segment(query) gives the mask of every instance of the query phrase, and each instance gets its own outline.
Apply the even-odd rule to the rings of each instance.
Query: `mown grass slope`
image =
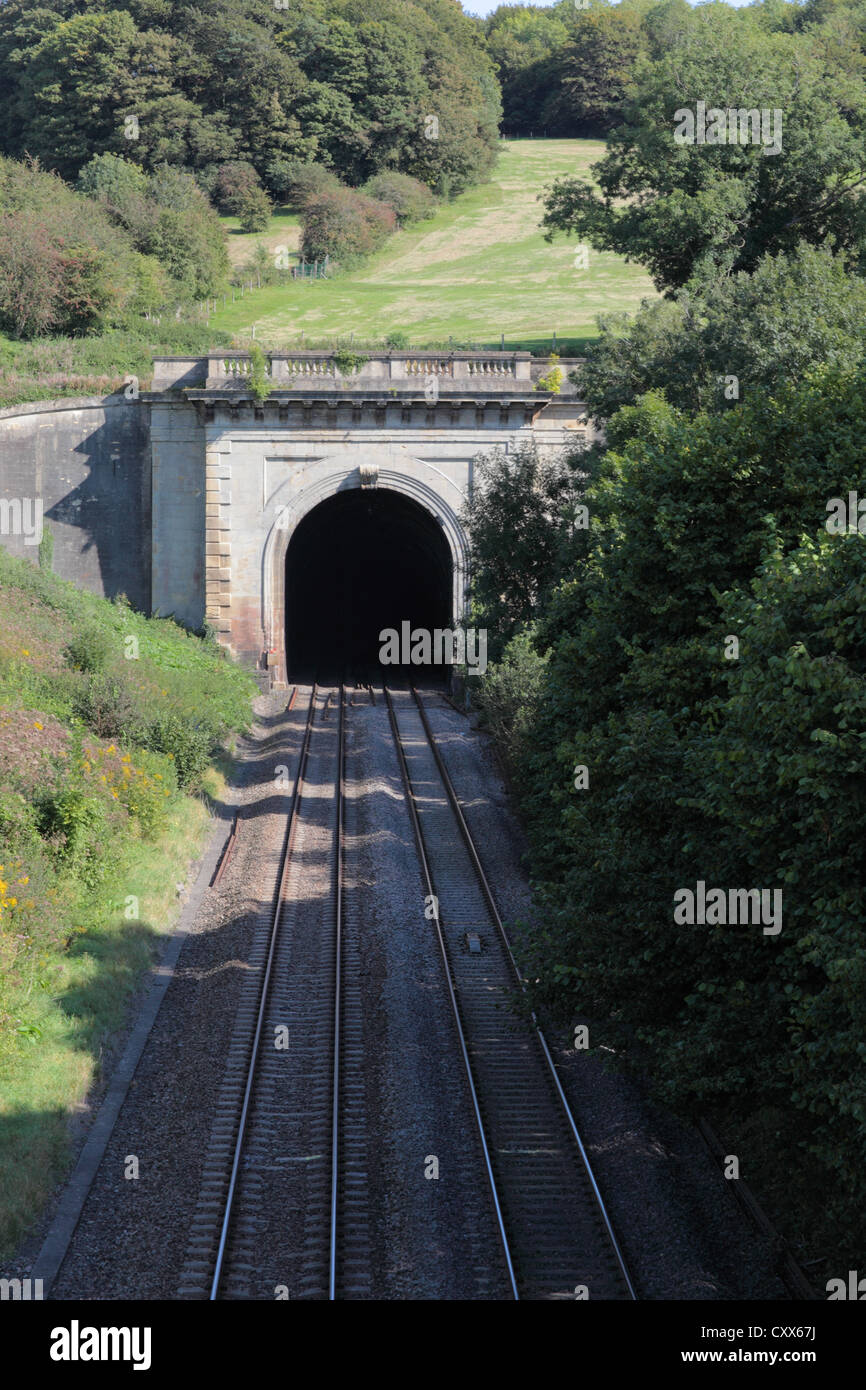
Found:
[[[548,245],[539,228],[543,208],[538,196],[557,175],[585,175],[604,152],[603,142],[590,140],[518,140],[501,142],[500,159],[491,181],[442,206],[433,219],[397,233],[379,254],[351,273],[330,280],[264,287],[218,309],[210,326],[246,338],[253,330],[266,347],[297,346],[302,336],[312,342],[353,334],[360,340],[374,342],[395,331],[405,332],[413,346],[438,345],[453,339],[497,347],[503,334],[507,347],[548,348],[554,330],[561,342],[596,338],[598,313],[636,310],[642,298],[656,294],[648,274],[614,254],[589,251],[588,269],[576,268],[576,244],[563,238]],[[250,258],[257,237],[238,235],[234,219],[225,219],[235,262]],[[280,243],[293,247],[291,219],[276,218],[262,238],[270,248]]]

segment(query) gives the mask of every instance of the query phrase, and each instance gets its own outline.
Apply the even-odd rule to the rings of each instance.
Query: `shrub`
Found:
[[[256,400],[261,403],[266,400],[271,390],[271,381],[267,369],[267,360],[264,352],[259,344],[253,343],[250,348],[251,370],[249,380],[250,388]]]
[[[538,714],[544,690],[544,677],[548,656],[538,654],[533,639],[533,629],[527,628],[515,636],[506,647],[501,661],[489,667],[476,693],[476,698],[489,729],[500,751],[510,776],[518,775],[522,762],[531,750],[532,729]]]
[[[105,877],[105,866],[100,857],[100,839],[105,831],[105,806],[99,798],[93,795],[80,783],[72,781],[45,792],[37,804],[38,828],[43,837],[54,840],[58,854],[67,868],[86,886],[93,887]]]
[[[53,532],[48,524],[44,524],[43,531],[38,548],[38,561],[40,569],[49,572],[53,569],[54,541]]]
[[[217,170],[212,192],[212,197],[222,212],[237,214],[243,201],[249,194],[261,191],[261,181],[253,165],[246,161],[231,161],[220,166]]]
[[[539,378],[535,389],[557,395],[560,391],[564,375],[563,370],[558,366],[559,354],[551,353],[549,359],[550,370],[547,375]]]
[[[243,194],[237,201],[237,213],[242,231],[246,233],[251,233],[267,230],[272,212],[272,204],[262,189],[251,189]]]
[[[112,653],[112,643],[107,631],[95,625],[91,625],[81,629],[74,634],[64,649],[64,656],[69,666],[78,671],[89,673],[97,673],[103,671]]]
[[[148,746],[155,751],[169,755],[174,761],[178,785],[182,789],[196,789],[200,784],[202,775],[207,767],[214,741],[211,730],[173,713],[161,716],[151,724],[148,734]]]
[[[298,161],[285,161],[279,167],[270,181],[275,188],[282,193],[288,206],[299,211],[304,209],[309,199],[323,193],[335,191],[343,187],[341,180],[331,169],[320,163],[302,163]]]
[[[137,702],[131,690],[117,678],[103,672],[90,674],[85,686],[79,688],[75,703],[75,712],[98,737],[111,739],[133,735],[140,718]]]
[[[432,217],[436,212],[437,200],[427,185],[410,176],[393,171],[385,171],[376,175],[363,185],[362,192],[392,208],[401,226]]]
[[[349,189],[340,189],[315,195],[306,202],[302,217],[302,253],[306,259],[317,260],[328,257],[344,266],[349,266],[380,248],[397,227],[397,218],[392,209],[362,194]]]

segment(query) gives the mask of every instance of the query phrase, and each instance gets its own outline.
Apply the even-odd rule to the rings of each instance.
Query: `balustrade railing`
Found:
[[[530,354],[526,353],[476,353],[455,351],[450,353],[397,352],[363,355],[353,371],[339,369],[339,354],[324,351],[296,352],[266,354],[266,372],[276,391],[293,383],[304,384],[309,388],[351,390],[397,387],[420,387],[427,378],[436,378],[445,390],[484,386],[486,390],[532,390]],[[252,363],[248,354],[223,352],[208,354],[207,386],[217,389],[222,385],[247,384],[252,374]],[[159,370],[169,379],[175,374],[174,359],[165,359]]]

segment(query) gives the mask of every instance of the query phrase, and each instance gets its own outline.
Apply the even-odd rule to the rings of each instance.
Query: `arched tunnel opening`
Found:
[[[316,506],[299,524],[290,541],[286,559],[286,643],[288,680],[306,682],[319,678],[320,682],[421,679],[447,681],[451,668],[440,665],[422,669],[380,664],[381,633],[389,628],[400,632],[407,620],[413,629],[449,629],[452,625],[452,556],[441,524],[420,505],[398,493],[382,489],[353,489],[340,492]]]

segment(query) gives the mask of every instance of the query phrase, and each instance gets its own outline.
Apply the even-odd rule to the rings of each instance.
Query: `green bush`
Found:
[[[379,249],[397,227],[397,217],[392,209],[354,190],[340,189],[316,194],[306,201],[302,214],[302,254],[308,260],[321,260],[327,256],[342,266],[348,267]]]
[[[310,198],[316,197],[323,193],[335,191],[343,187],[340,179],[333,170],[320,163],[293,161],[280,166],[278,186],[284,197],[288,206],[297,211],[302,211]]]
[[[125,681],[115,675],[100,671],[89,675],[87,681],[79,687],[74,710],[98,738],[115,739],[133,736],[140,717],[139,704],[132,689]]]
[[[267,194],[261,189],[253,189],[246,190],[237,200],[237,214],[239,218],[241,230],[245,233],[252,233],[266,230],[269,224],[273,209]]]
[[[506,646],[501,661],[489,667],[475,697],[511,777],[518,777],[530,751],[533,726],[539,714],[544,691],[544,675],[548,657],[539,654],[534,643],[532,629],[518,633]]]
[[[77,631],[64,649],[64,655],[70,667],[75,670],[88,673],[101,673],[113,654],[114,646],[107,631],[92,624]]]
[[[365,183],[361,191],[370,197],[392,208],[401,226],[431,218],[436,212],[437,200],[427,185],[412,177],[390,170],[379,173]]]
[[[42,536],[39,543],[38,552],[39,567],[43,570],[50,572],[53,568],[54,540],[53,532],[48,524],[44,524]]]
[[[511,671],[494,668],[493,713],[505,742],[519,728],[515,778],[531,840],[534,878],[545,927],[524,934],[524,964],[538,998],[566,1018],[591,1014],[597,1039],[647,1070],[664,1099],[691,1112],[722,1107],[744,1125],[772,1114],[774,1145],[789,1157],[778,1197],[821,1191],[812,1213],[847,1258],[862,1240],[866,1180],[859,1158],[866,1141],[866,1114],[860,1084],[866,966],[863,875],[852,874],[866,830],[866,652],[862,632],[866,553],[861,534],[827,535],[827,502],[857,490],[866,428],[866,372],[823,371],[808,384],[713,415],[683,416],[653,394],[612,417],[609,450],[586,496],[592,520],[588,552],[574,555],[559,589],[544,604],[535,646],[549,652],[540,694],[528,689],[525,713]],[[675,893],[700,882],[725,889],[783,891],[783,930],[768,936],[760,924],[691,926],[674,920]],[[576,765],[588,767],[588,787],[573,785]],[[740,641],[737,659],[726,659],[732,636]]]
[[[173,760],[176,771],[178,787],[183,790],[194,790],[199,787],[202,775],[209,764],[214,741],[213,732],[204,725],[194,723],[174,713],[168,713],[161,716],[152,723],[148,731],[147,742],[151,749],[166,754]]]
[[[66,868],[86,886],[93,887],[104,879],[107,867],[101,849],[101,841],[106,832],[105,805],[99,798],[91,794],[84,785],[74,780],[70,780],[57,787],[46,790],[37,802],[38,825],[41,836],[56,843],[56,851]]]

